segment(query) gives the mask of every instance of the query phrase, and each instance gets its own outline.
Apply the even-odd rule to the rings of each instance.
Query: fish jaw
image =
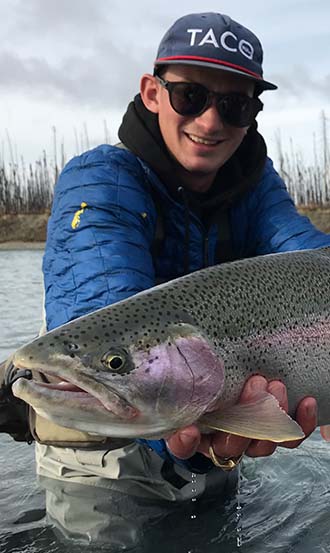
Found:
[[[104,406],[97,398],[85,391],[77,389],[73,391],[73,387],[67,383],[67,387],[62,386],[62,382],[58,384],[47,384],[19,378],[13,385],[13,394],[33,407],[34,411],[42,417],[64,427],[103,436],[131,438],[143,435],[156,437],[165,435],[169,431],[168,424],[155,420],[150,430],[150,421],[145,418],[143,414],[137,413],[134,419],[130,418],[131,424],[127,424],[128,419],[120,418]]]

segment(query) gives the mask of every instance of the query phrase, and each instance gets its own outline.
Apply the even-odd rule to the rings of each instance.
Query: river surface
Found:
[[[154,546],[158,553],[230,553],[236,551],[251,553],[281,552],[286,553],[330,553],[330,445],[323,442],[317,430],[300,448],[294,451],[281,449],[268,459],[244,460],[241,473],[240,494],[235,496],[207,511],[195,505],[167,520],[166,524],[154,530]],[[34,447],[21,443],[16,443],[7,435],[0,435],[0,458],[1,474],[0,499],[0,553],[70,553],[99,550],[89,546],[85,547],[62,541],[47,521],[44,496],[36,481],[34,466]],[[9,353],[37,334],[42,318],[41,251],[0,251],[0,359],[4,359]],[[146,551],[142,544],[140,548],[131,549],[132,553]],[[110,544],[105,551],[114,551]]]

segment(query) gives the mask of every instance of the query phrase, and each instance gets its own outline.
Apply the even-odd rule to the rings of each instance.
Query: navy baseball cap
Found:
[[[156,70],[160,65],[185,64],[214,68],[239,74],[256,82],[258,92],[277,89],[276,85],[263,79],[263,71],[262,67],[263,57],[263,51],[259,39],[248,29],[232,19],[228,16],[218,13],[209,12],[185,15],[173,24],[163,37],[159,46],[156,59],[154,63]]]

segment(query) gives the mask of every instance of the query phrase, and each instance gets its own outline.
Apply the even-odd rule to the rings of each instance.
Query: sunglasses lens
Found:
[[[217,105],[220,115],[224,121],[230,125],[237,127],[243,127],[251,125],[257,114],[262,108],[262,103],[259,99],[250,97],[240,94],[232,94],[220,98]]]
[[[190,83],[176,83],[170,91],[170,98],[173,109],[178,113],[182,115],[196,115],[203,111],[208,99],[208,91],[201,85]]]
[[[223,95],[218,93],[209,92],[207,88],[202,85],[197,83],[177,82],[167,82],[166,87],[169,93],[171,106],[178,114],[185,116],[197,116],[203,113],[211,103],[211,98],[215,96],[217,108],[221,118],[226,123],[232,126],[239,127],[243,127],[251,125],[259,111],[262,110],[263,104],[258,98],[252,98],[244,94],[236,93],[231,93],[227,95]]]

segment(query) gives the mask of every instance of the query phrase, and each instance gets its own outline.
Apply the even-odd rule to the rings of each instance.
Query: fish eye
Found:
[[[124,366],[126,362],[126,357],[121,353],[115,353],[111,352],[113,353],[108,353],[103,356],[102,361],[103,365],[107,368],[113,371],[120,371]]]

